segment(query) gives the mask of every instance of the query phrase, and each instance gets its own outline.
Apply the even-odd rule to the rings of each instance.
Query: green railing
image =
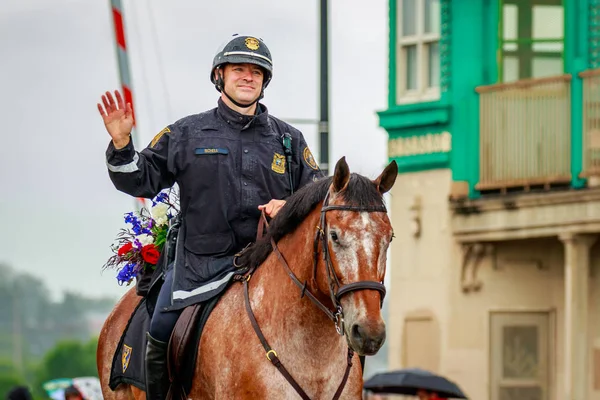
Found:
[[[581,177],[587,178],[600,175],[600,68],[583,72],[579,74],[583,82],[583,111],[582,115],[583,119],[583,163]]]
[[[496,191],[505,192],[513,188],[524,190],[534,187],[548,187],[554,184],[567,184],[571,182],[570,162],[571,164],[570,75],[526,80],[480,87],[476,89],[480,96],[480,171],[479,180],[475,188],[481,191]]]

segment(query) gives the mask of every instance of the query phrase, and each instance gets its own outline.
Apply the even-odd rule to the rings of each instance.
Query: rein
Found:
[[[326,217],[326,211],[339,210],[357,212],[387,212],[385,206],[360,207],[341,205],[329,205],[329,192],[323,202],[320,217],[320,222],[315,235],[314,246],[313,279],[316,283],[316,276],[318,261],[318,251],[320,242],[326,269],[330,297],[334,306],[334,311],[332,311],[312,294],[307,288],[307,282],[302,283],[294,273],[272,237],[270,239],[272,248],[290,278],[300,289],[300,298],[306,296],[334,323],[337,333],[342,336],[344,335],[344,325],[343,310],[340,301],[343,295],[360,290],[379,290],[382,306],[386,291],[385,287],[381,282],[369,281],[361,281],[343,285],[339,281],[332,264],[327,238],[328,232]],[[253,328],[265,350],[267,359],[275,366],[300,396],[303,400],[310,400],[310,398],[282,364],[277,354],[268,343],[257,322],[250,304],[248,283],[255,269],[254,267],[242,277],[243,281],[246,310]],[[348,379],[351,368],[354,351],[348,346],[347,357],[347,364],[343,378],[334,395],[333,400],[339,399]],[[257,240],[262,237],[264,227],[269,225],[263,210],[259,223]]]

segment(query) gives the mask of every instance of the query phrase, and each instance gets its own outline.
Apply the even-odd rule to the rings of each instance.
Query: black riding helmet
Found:
[[[218,92],[222,92],[235,104],[240,107],[246,108],[251,106],[258,101],[264,96],[264,90],[268,85],[272,77],[272,59],[271,54],[268,48],[262,40],[262,39],[251,36],[234,34],[232,39],[219,49],[213,60],[210,78]],[[262,68],[264,73],[264,78],[261,92],[258,98],[249,104],[241,104],[232,99],[224,90],[224,84],[221,77],[215,79],[215,71],[227,63],[236,64],[247,63],[256,65]]]

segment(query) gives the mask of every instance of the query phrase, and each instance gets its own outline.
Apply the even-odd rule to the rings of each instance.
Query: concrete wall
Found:
[[[407,352],[403,342],[404,338],[405,318],[412,317],[412,321],[428,320],[434,332],[427,340],[438,340],[437,346],[426,346],[429,350],[430,355],[426,357],[433,364],[432,369],[439,371],[443,363],[445,343],[443,327],[448,325],[448,318],[450,310],[448,306],[450,271],[448,267],[456,257],[449,226],[447,197],[451,180],[451,170],[433,170],[399,175],[391,194],[391,211],[395,237],[391,247],[390,274],[390,307],[388,331],[390,368],[402,367],[406,358],[414,358],[414,352]],[[421,235],[418,239],[413,236],[414,228],[412,207],[419,197],[421,202]]]
[[[550,312],[551,317],[550,360],[550,382],[557,382],[556,393],[562,393],[562,369],[552,367],[552,363],[560,367],[564,340],[561,329],[556,329],[563,326],[564,282],[564,273],[562,243],[555,239],[506,242],[496,244],[494,252],[485,256],[480,265],[479,277],[483,284],[481,291],[467,294],[461,291],[458,283],[460,275],[460,263],[455,261],[450,284],[450,324],[446,326],[447,332],[447,356],[444,361],[445,372],[463,385],[473,399],[489,399],[490,373],[490,314],[496,311],[521,312]]]
[[[590,300],[589,307],[589,327],[590,333],[589,337],[590,344],[589,373],[590,400],[600,400],[600,307],[600,242],[599,240],[591,250],[590,273],[590,283],[589,288],[590,292],[589,296]]]
[[[550,316],[550,379],[552,390],[549,398],[558,399],[563,391],[564,323],[564,245],[556,238],[532,239],[498,242],[488,249],[479,266],[477,277],[482,283],[481,290],[467,293],[463,292],[461,284],[462,251],[452,234],[448,199],[451,177],[450,170],[433,170],[400,175],[392,191],[389,203],[396,237],[391,245],[388,339],[388,357],[390,369],[419,365],[438,372],[457,382],[472,399],[488,399],[490,394],[490,315],[495,312],[548,312]],[[600,315],[600,247],[598,243],[592,250],[589,315],[590,343],[590,399],[600,399]],[[420,198],[421,237],[414,237],[414,219],[419,213],[412,210]]]

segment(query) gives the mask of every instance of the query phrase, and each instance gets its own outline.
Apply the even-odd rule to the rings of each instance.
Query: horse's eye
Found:
[[[330,233],[331,238],[335,243],[339,243],[339,239],[337,233],[333,231],[331,232]]]

